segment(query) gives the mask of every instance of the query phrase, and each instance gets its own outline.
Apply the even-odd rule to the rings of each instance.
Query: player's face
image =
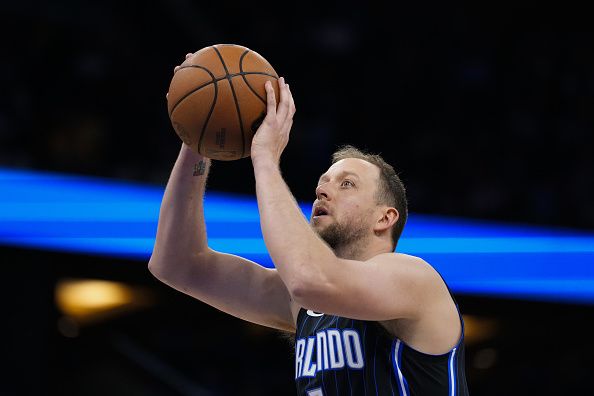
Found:
[[[378,207],[375,196],[379,175],[379,168],[363,159],[347,158],[334,163],[320,178],[316,191],[316,199],[313,205],[310,223],[313,229],[333,248],[340,246],[365,237],[372,232],[375,221],[375,213]]]

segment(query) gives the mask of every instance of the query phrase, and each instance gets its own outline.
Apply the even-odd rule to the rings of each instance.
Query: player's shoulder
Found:
[[[407,254],[394,252],[390,252],[388,253],[381,253],[375,256],[368,260],[369,261],[384,263],[391,263],[407,265],[411,265],[418,266],[422,268],[433,268],[430,264],[423,259],[419,257]]]
[[[443,307],[444,302],[449,304],[450,308],[456,306],[450,304],[452,298],[447,285],[444,279],[432,265],[420,257],[395,252],[393,253],[385,253],[373,258],[380,261],[376,262],[386,268],[381,272],[388,278],[393,279],[395,283],[409,294],[418,296],[417,301],[423,301],[422,306],[418,306],[418,314],[423,310],[426,312],[435,312],[435,307]]]
[[[398,273],[406,272],[409,276],[422,277],[430,281],[441,281],[441,277],[435,268],[425,260],[419,257],[407,254],[393,252],[388,253],[383,253],[373,257],[369,260],[393,270]]]

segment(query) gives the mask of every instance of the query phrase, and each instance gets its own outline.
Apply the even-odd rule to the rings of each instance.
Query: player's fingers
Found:
[[[287,117],[287,118],[283,120],[281,125],[280,130],[281,135],[288,135],[290,132],[292,125],[293,121],[292,117]]]
[[[290,97],[289,114],[291,118],[292,118],[296,111],[296,108],[293,96],[290,90],[290,87],[288,83],[287,86],[287,87]]]
[[[287,86],[283,77],[282,76],[279,80],[280,99],[278,108],[277,112],[277,116],[280,120],[284,121],[287,117],[289,113],[289,94]]]
[[[187,53],[185,56],[185,59],[187,59],[194,54],[190,53]]]
[[[265,84],[265,88],[267,96],[267,118],[270,117],[276,116],[276,102],[274,90],[272,86],[272,83],[268,80]]]
[[[181,66],[176,66],[174,69],[174,73],[175,73],[179,70]]]

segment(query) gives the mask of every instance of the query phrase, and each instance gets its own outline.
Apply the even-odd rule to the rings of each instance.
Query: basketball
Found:
[[[266,114],[266,99],[265,82],[271,80],[274,89],[277,103],[279,96],[278,75],[270,64],[259,54],[245,47],[231,44],[220,44],[201,49],[185,60],[174,74],[170,84],[167,100],[169,117],[177,134],[185,144],[206,157],[217,160],[235,160],[249,156],[253,136]]]

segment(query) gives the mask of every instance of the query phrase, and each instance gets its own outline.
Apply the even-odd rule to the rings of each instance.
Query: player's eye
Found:
[[[352,181],[348,180],[344,180],[341,184],[342,187],[353,187],[354,185],[354,183]]]

